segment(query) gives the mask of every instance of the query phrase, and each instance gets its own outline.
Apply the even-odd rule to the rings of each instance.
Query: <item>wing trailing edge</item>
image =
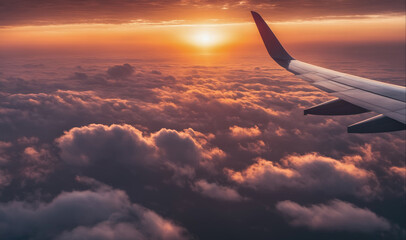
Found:
[[[336,99],[331,100],[312,107],[305,110],[304,111],[304,115],[310,114],[313,115],[350,115],[363,113],[368,112],[370,111],[366,109],[345,101],[341,99],[336,98]]]
[[[390,132],[395,131],[406,130],[406,125],[399,122],[381,114],[362,121],[349,126],[348,125],[347,132],[350,133],[373,133]]]

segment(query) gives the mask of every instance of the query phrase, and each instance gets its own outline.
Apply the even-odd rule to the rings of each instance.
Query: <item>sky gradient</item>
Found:
[[[404,1],[399,0],[385,1],[346,1],[289,1],[242,1],[238,2],[204,1],[116,1],[112,2],[108,1],[3,1],[0,6],[0,35],[0,48],[4,54],[13,51],[26,53],[57,54],[76,54],[87,52],[94,54],[114,54],[125,53],[158,57],[163,53],[180,54],[208,51],[208,47],[204,48],[195,42],[201,32],[206,32],[217,41],[209,48],[215,52],[250,52],[254,49],[259,50],[257,30],[252,27],[250,10],[260,11],[273,25],[273,29],[286,44],[299,45],[306,43],[320,44],[333,43],[405,43],[405,33]]]
[[[265,18],[291,55],[303,61],[340,71],[399,85],[405,85],[405,1],[344,0],[338,1],[169,1],[19,1],[0,2],[0,239],[120,239],[404,239],[406,235],[405,174],[406,132],[371,134],[347,134],[346,126],[375,115],[371,113],[352,116],[303,116],[303,109],[334,98],[281,69],[268,55],[248,11],[256,10]]]

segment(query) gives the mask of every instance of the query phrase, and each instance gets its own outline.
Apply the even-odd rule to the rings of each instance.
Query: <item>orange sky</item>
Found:
[[[168,52],[218,52],[232,50],[250,50],[258,47],[261,43],[257,31],[253,22],[215,23],[205,22],[190,24],[175,21],[154,23],[139,21],[135,21],[131,23],[111,24],[96,24],[92,23],[80,24],[63,24],[36,26],[10,26],[0,29],[0,49],[4,51],[37,49],[43,51],[72,51],[135,52],[149,54]],[[367,42],[405,42],[405,17],[388,15],[376,16],[371,16],[355,19],[330,19],[281,21],[273,22],[269,16],[263,15],[268,20],[272,28],[284,43],[293,45],[305,43],[348,42],[354,43]]]

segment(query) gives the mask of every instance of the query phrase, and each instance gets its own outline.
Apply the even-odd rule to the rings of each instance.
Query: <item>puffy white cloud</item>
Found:
[[[359,208],[350,203],[338,200],[334,200],[326,204],[312,205],[308,207],[302,206],[297,203],[288,200],[286,201],[277,202],[276,209],[289,219],[290,224],[294,226],[303,226],[315,230],[328,230],[347,231],[362,232],[385,231],[390,229],[390,223],[385,219],[377,215],[368,209],[364,208]]]
[[[331,194],[350,194],[367,198],[374,197],[379,190],[378,183],[375,176],[372,172],[366,170],[358,167],[351,163],[346,163],[332,158],[321,156],[317,154],[308,154],[304,155],[295,155],[289,156],[283,159],[281,165],[264,159],[257,159],[255,163],[242,171],[234,171],[226,168],[226,172],[232,180],[246,186],[261,189],[275,190],[284,187],[317,191],[322,191]]]

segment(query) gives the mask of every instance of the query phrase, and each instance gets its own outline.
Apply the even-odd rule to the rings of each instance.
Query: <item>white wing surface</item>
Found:
[[[288,54],[266,23],[259,14],[255,12],[251,12],[267,50],[271,57],[281,66],[312,85],[338,98],[318,105],[305,110],[303,114],[326,115],[346,115],[357,114],[372,111],[379,115],[354,124],[348,127],[348,132],[353,133],[371,133],[397,131],[406,129],[406,88],[404,87],[355,76],[312,65],[295,59]]]

